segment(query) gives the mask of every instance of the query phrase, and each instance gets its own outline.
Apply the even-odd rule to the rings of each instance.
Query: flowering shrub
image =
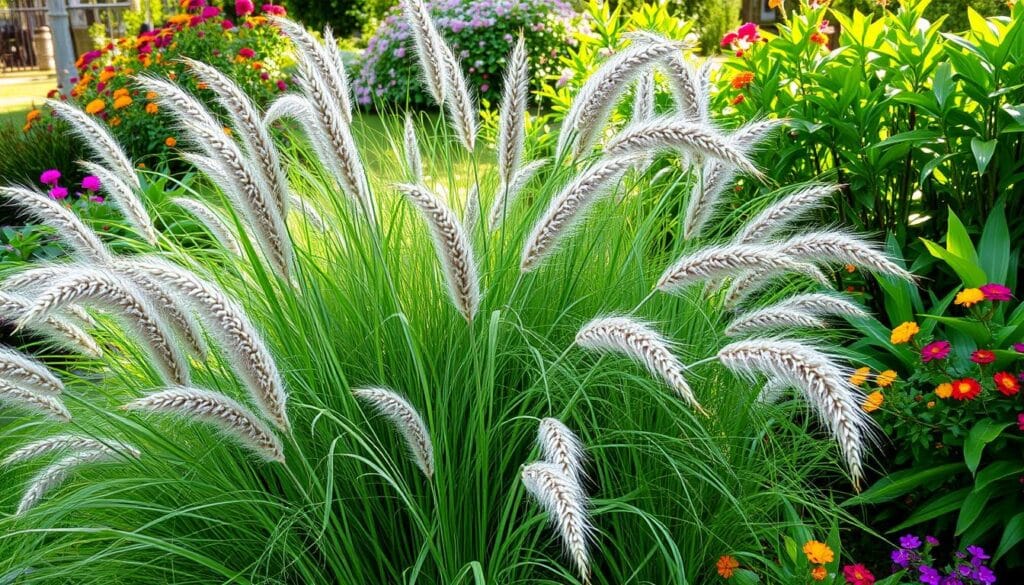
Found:
[[[201,0],[186,0],[181,4],[185,11],[168,19],[166,25],[134,37],[121,38],[99,49],[82,54],[76,62],[81,75],[71,91],[71,97],[88,112],[105,120],[116,136],[136,158],[168,152],[168,142],[174,142],[175,131],[172,122],[162,114],[153,96],[140,91],[133,85],[132,76],[143,74],[178,80],[200,97],[211,100],[188,74],[181,58],[186,57],[212,64],[241,85],[259,103],[265,103],[277,93],[287,88],[287,77],[284,71],[287,42],[267,20],[266,14],[282,13],[281,7],[269,4],[264,5],[260,14],[249,0],[236,1],[232,14],[225,14]]]
[[[532,73],[536,79],[556,71],[557,56],[572,40],[574,13],[569,4],[560,0],[435,0],[427,4],[442,34],[460,59],[470,87],[481,99],[496,102],[501,94],[501,76],[508,55],[520,31],[524,34]],[[356,100],[361,105],[401,104],[434,105],[420,82],[422,75],[414,57],[414,43],[409,25],[400,14],[400,7],[394,7],[387,15],[368,44],[353,83]]]

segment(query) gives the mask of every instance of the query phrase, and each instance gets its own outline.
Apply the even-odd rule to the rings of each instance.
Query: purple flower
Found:
[[[993,301],[1008,301],[1012,299],[1012,290],[1002,284],[990,283],[979,287],[984,295],[986,300]]]
[[[927,565],[923,565],[919,567],[920,576],[919,581],[928,585],[940,585],[941,579],[939,572],[935,569]]]
[[[1014,343],[1012,347],[1016,352],[1020,353],[1024,353],[1024,343]]]
[[[88,198],[90,202],[100,204],[104,203],[105,200],[103,196],[97,195],[92,195]]]
[[[489,85],[485,83],[480,86],[480,92],[484,93],[488,91],[489,87]]]
[[[891,554],[891,558],[892,562],[900,567],[905,568],[909,567],[911,560],[911,555],[909,551],[902,549],[896,549]]]
[[[984,549],[978,546],[972,545],[966,548],[967,553],[971,554],[971,560],[972,564],[981,564],[975,561],[982,561],[990,559],[991,557],[985,553]]]
[[[936,537],[928,535],[930,536],[926,536],[925,540],[928,545],[933,546],[937,546],[941,543],[939,541]]]
[[[41,174],[39,179],[41,183],[46,185],[55,186],[61,177],[61,173],[55,169],[50,169],[45,171]]]
[[[99,178],[92,175],[88,175],[82,179],[81,186],[84,189],[88,191],[99,191],[101,188],[101,182]]]
[[[985,566],[981,566],[971,573],[971,578],[985,585],[993,585],[996,581],[996,576],[992,570]]]
[[[68,190],[64,187],[56,185],[50,189],[49,194],[53,199],[57,200],[61,200],[65,199],[68,195]]]
[[[900,546],[905,549],[914,550],[920,547],[922,543],[920,539],[916,535],[910,534],[902,536],[899,540]]]

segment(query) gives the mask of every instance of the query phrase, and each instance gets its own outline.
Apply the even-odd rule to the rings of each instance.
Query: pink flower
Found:
[[[738,36],[745,39],[750,42],[755,42],[760,40],[757,23],[747,22],[738,28],[737,31]]]
[[[46,185],[55,186],[61,177],[61,173],[55,169],[50,169],[45,171],[41,174],[39,179],[41,183]]]
[[[99,195],[92,195],[88,198],[90,202],[100,204],[104,203],[104,197]]]
[[[278,80],[276,85],[279,91],[284,92],[287,88],[288,87],[286,82],[282,80]]]
[[[235,5],[235,11],[238,16],[245,16],[252,13],[254,10],[254,3],[250,0],[236,0]]]
[[[233,29],[235,26],[233,22],[229,20],[225,19],[221,21],[221,25],[222,29],[227,30]]]
[[[971,361],[981,365],[989,364],[995,361],[996,357],[992,351],[983,349],[979,349],[971,354]]]
[[[487,92],[489,88],[489,85],[485,83],[480,86],[480,91],[483,92]]]
[[[942,340],[933,342],[926,345],[921,349],[922,362],[927,363],[933,360],[941,360],[947,358],[951,350],[951,344],[947,341]]]
[[[99,178],[93,175],[89,175],[84,177],[81,183],[82,188],[88,191],[99,191],[101,188],[101,182]]]
[[[68,195],[68,190],[64,187],[54,185],[50,190],[49,194],[53,199],[57,200],[61,200],[65,199]]]
[[[264,4],[261,8],[263,13],[278,16],[286,16],[286,9],[282,6],[271,4]]]
[[[1018,413],[1017,421],[1018,423],[1019,430],[1024,431],[1024,412],[1020,412],[1022,413]]]
[[[238,56],[247,59],[253,58],[256,55],[252,48],[244,47],[238,50]]]
[[[219,7],[212,6],[208,6],[202,9],[201,14],[202,18],[206,19],[213,18],[219,15],[221,11]]]
[[[990,283],[979,287],[984,295],[986,300],[993,301],[1008,301],[1012,299],[1012,291],[1007,287],[1000,284]]]
[[[1012,347],[1016,352],[1020,353],[1024,353],[1024,343],[1014,343]]]
[[[728,47],[738,39],[739,35],[735,32],[731,31],[724,36],[721,41],[721,47]]]
[[[205,0],[190,0],[187,5],[187,10],[200,10],[206,6]]]

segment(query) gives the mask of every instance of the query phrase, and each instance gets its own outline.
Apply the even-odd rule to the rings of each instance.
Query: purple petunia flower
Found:
[[[922,543],[920,539],[916,535],[910,534],[902,536],[899,540],[900,546],[904,549],[914,550],[920,547]]]
[[[1016,352],[1020,353],[1024,353],[1024,343],[1016,343],[1012,345],[1012,347]]]

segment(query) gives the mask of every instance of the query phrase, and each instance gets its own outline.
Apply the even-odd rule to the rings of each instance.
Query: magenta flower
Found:
[[[254,50],[248,47],[244,47],[238,50],[238,56],[245,59],[249,59],[255,56]]]
[[[1024,431],[1024,412],[1020,412],[1022,413],[1018,413],[1017,419],[1018,427],[1020,431]]]
[[[278,90],[282,92],[286,90],[288,86],[286,82],[282,80],[278,80],[276,85],[277,85]]]
[[[88,191],[99,191],[101,188],[101,182],[99,178],[93,175],[89,175],[84,177],[81,183],[82,188]]]
[[[930,343],[924,346],[921,350],[922,361],[925,363],[931,362],[933,360],[941,360],[947,358],[951,350],[951,344],[947,341],[942,340]]]
[[[286,10],[283,6],[271,4],[263,4],[261,8],[264,13],[266,14],[278,16],[286,16]]]
[[[1007,287],[1000,284],[991,283],[978,287],[984,295],[986,300],[993,301],[1008,301],[1012,299],[1012,291]]]
[[[201,17],[205,19],[213,18],[219,15],[221,11],[219,7],[213,6],[208,6],[203,9],[201,13]]]
[[[100,204],[104,203],[105,199],[103,196],[97,195],[92,195],[88,198],[90,202]]]
[[[55,186],[61,177],[61,173],[55,169],[50,169],[45,171],[41,174],[39,179],[41,183],[46,185]]]
[[[984,365],[989,364],[995,361],[996,357],[992,351],[984,349],[980,349],[973,352],[970,357],[971,361],[980,365]]]
[[[49,194],[53,199],[57,200],[61,200],[65,199],[68,195],[68,190],[64,187],[58,186],[54,186],[50,189]]]
[[[225,19],[221,21],[221,25],[222,29],[226,30],[230,30],[234,28],[235,26],[233,22],[229,20]]]
[[[235,11],[238,16],[245,16],[251,14],[254,10],[254,3],[250,0],[236,0],[235,5]]]
[[[1024,343],[1014,343],[1012,347],[1016,352],[1020,353],[1024,353]]]

